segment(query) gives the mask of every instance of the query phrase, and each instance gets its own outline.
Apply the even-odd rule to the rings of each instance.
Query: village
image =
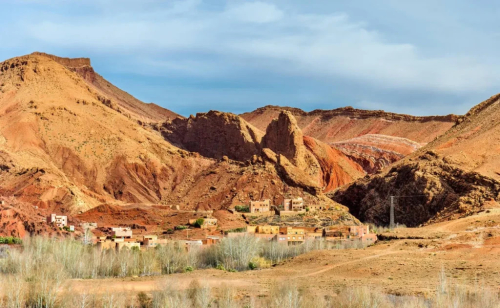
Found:
[[[189,250],[196,248],[202,248],[218,243],[224,238],[231,238],[243,236],[251,236],[267,241],[280,243],[286,245],[300,245],[307,241],[320,240],[342,244],[358,244],[364,246],[374,244],[377,240],[376,234],[371,232],[368,225],[335,225],[323,227],[294,226],[282,226],[270,224],[250,224],[243,227],[227,230],[219,230],[218,225],[218,220],[208,212],[199,217],[188,219],[185,224],[176,226],[172,229],[159,233],[144,234],[144,230],[139,230],[136,235],[133,228],[129,226],[99,226],[97,222],[80,222],[81,238],[85,243],[95,245],[96,249],[105,250],[112,249],[119,251],[124,248],[135,250],[145,250],[172,243]],[[316,205],[306,205],[301,197],[286,199],[279,206],[272,206],[270,200],[250,201],[248,206],[238,206],[227,211],[233,214],[239,214],[245,217],[273,216],[290,217],[307,213],[317,213],[329,209],[325,207]],[[67,232],[75,232],[75,225],[68,225],[68,216],[52,214],[47,217],[47,223]]]

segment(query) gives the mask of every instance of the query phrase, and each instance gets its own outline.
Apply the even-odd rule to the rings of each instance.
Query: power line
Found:
[[[394,229],[395,223],[394,203],[394,199],[397,198],[409,198],[427,196],[425,195],[416,195],[398,196],[390,195],[390,228],[391,230]]]

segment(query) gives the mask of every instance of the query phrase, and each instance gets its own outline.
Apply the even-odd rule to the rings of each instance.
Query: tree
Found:
[[[92,235],[93,235],[89,228],[86,228],[84,234],[82,236],[82,243],[85,245],[91,245],[92,243]]]
[[[200,228],[202,227],[204,223],[204,219],[202,218],[198,218],[194,224],[194,226]]]

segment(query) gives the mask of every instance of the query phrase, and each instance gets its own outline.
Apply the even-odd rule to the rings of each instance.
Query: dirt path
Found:
[[[317,271],[305,274],[296,276],[289,278],[290,279],[294,279],[308,277],[315,276],[339,267],[352,264],[357,263],[361,261],[365,261],[382,257],[383,256],[387,256],[387,255],[399,253],[399,251],[392,251],[392,248],[389,248],[390,251],[386,251],[386,252],[357,259],[331,265]]]

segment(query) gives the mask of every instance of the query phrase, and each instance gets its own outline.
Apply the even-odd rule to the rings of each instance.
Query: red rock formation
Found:
[[[421,145],[408,139],[382,135],[375,135],[369,134],[343,141],[332,143],[331,146],[339,150],[361,166],[367,173],[372,174],[377,172],[389,166],[399,160],[419,149]]]
[[[343,187],[332,196],[334,200],[348,207],[353,214],[361,220],[378,224],[389,225],[389,205],[390,195],[395,196],[395,222],[411,226],[460,218],[475,213],[481,209],[486,202],[500,198],[500,182],[473,172],[466,172],[447,163],[445,158],[433,152],[427,152],[411,159],[406,159],[384,173],[367,178],[360,179],[350,185]]]
[[[70,70],[80,75],[88,84],[92,88],[102,93],[116,104],[126,113],[143,122],[162,122],[168,119],[173,119],[181,116],[177,114],[152,103],[147,104],[139,100],[127,93],[116,87],[94,71],[89,58],[64,58],[40,52],[34,52],[33,55],[36,55],[46,57],[64,66]]]
[[[396,217],[401,217],[400,222],[411,225],[447,220],[472,214],[482,210],[488,203],[500,200],[500,164],[498,159],[500,146],[500,129],[498,125],[500,114],[500,95],[496,95],[476,106],[465,116],[459,119],[456,125],[437,139],[394,165],[391,169],[366,179],[359,180],[337,192],[333,197],[337,201],[349,207],[354,214],[363,219],[378,223],[387,223],[387,199],[389,195],[402,196],[423,196],[407,198],[396,206]]]
[[[288,111],[297,119],[297,123],[305,135],[313,137],[323,142],[330,143],[346,140],[367,134],[379,134],[406,138],[421,143],[426,143],[431,141],[445,132],[454,125],[459,117],[454,115],[440,116],[427,116],[421,117],[377,111],[355,109],[351,107],[340,108],[332,110],[316,110],[309,112],[296,108],[272,106],[267,106],[244,114],[240,116],[259,129],[264,130],[272,120],[277,118],[281,111]]]
[[[143,205],[163,204],[188,209],[221,209],[259,199],[268,198],[277,202],[285,194],[302,197],[308,202],[334,202],[321,195],[311,195],[307,185],[301,186],[283,180],[282,170],[275,163],[252,156],[249,162],[229,160],[216,160],[183,150],[169,143],[148,125],[141,125],[114,100],[98,87],[92,87],[78,72],[60,64],[50,57],[39,55],[29,55],[0,62],[0,194],[14,196],[21,200],[52,211],[76,213],[87,210],[104,203],[122,205],[139,202]],[[213,122],[203,119],[198,125],[191,119],[190,124],[201,127],[195,133],[204,133],[203,128],[211,127],[215,135],[220,127],[225,127],[221,132],[227,134],[225,142],[218,145],[219,150],[233,143],[237,145],[226,147],[237,157],[243,155],[246,160],[249,156],[247,152],[257,153],[259,140],[258,131],[239,117],[213,113]],[[298,179],[317,186],[316,177],[302,176]],[[188,140],[199,137],[192,134]],[[205,121],[208,126],[200,125]]]
[[[311,137],[305,136],[303,137],[304,143],[308,149],[315,157],[321,166],[320,181],[320,185],[324,192],[328,192],[346,184],[350,183],[356,179],[364,176],[364,172],[360,165],[351,160],[338,150],[331,147]]]
[[[226,113],[215,111],[211,111],[207,113],[199,113],[194,117],[183,119],[178,118],[164,123],[161,128],[162,135],[170,142],[175,145],[193,152],[197,152],[206,157],[221,159],[224,155],[233,160],[244,161],[249,160],[255,155],[260,154],[260,145],[263,133],[238,116],[230,113]]]

